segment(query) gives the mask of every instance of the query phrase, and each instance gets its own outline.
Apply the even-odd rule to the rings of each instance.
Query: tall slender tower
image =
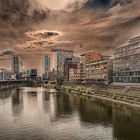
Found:
[[[43,70],[44,68],[43,76],[44,74],[43,79],[48,80],[49,79],[50,67],[51,63],[50,58],[47,54],[44,58],[44,63],[43,68],[44,66]]]
[[[21,71],[21,60],[20,56],[15,55],[13,56],[12,57],[12,62],[11,60],[12,64],[11,62],[12,71],[14,74],[19,75],[19,74]]]

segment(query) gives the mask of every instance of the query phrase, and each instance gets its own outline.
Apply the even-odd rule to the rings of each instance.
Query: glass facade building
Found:
[[[51,66],[50,67],[51,63],[50,58],[47,54],[44,59],[44,79],[47,79],[45,80],[49,79],[50,68]]]
[[[128,44],[121,47],[117,48],[114,50],[113,59],[113,82],[126,83],[140,83],[140,36],[133,38],[129,40]]]
[[[21,58],[18,56],[12,56],[12,72],[15,74],[19,74],[21,70]]]
[[[57,75],[63,77],[64,77],[64,65],[66,58],[72,58],[74,56],[74,52],[73,51],[65,50],[57,50]]]

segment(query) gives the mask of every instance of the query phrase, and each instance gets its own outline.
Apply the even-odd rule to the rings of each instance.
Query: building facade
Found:
[[[51,72],[50,70],[49,77],[50,79],[48,80],[55,81],[56,79],[56,77],[57,73],[55,69],[54,68]]]
[[[67,81],[71,81],[70,77],[73,70],[74,73],[75,71],[74,75],[75,74],[77,73],[77,76],[79,74],[80,77],[80,72],[78,73],[78,70],[80,71],[80,67],[78,67],[80,64],[80,58],[78,57],[73,56],[72,58],[66,58],[64,64],[64,80]],[[80,79],[79,77],[78,81]]]
[[[36,78],[38,76],[37,69],[30,69],[30,77],[32,78]]]
[[[101,56],[103,57],[99,60],[95,60],[92,62],[86,64],[86,82],[89,84],[105,84],[107,85],[111,83],[112,81],[112,71],[113,67],[112,62],[109,57]]]
[[[10,80],[12,76],[12,72],[8,70],[4,69],[0,69],[0,81]]]
[[[91,63],[98,60],[101,60],[101,53],[99,52],[93,51],[95,52],[91,52],[87,53],[81,55],[81,81],[84,83],[88,82],[87,81],[87,74],[88,76],[87,71],[87,67],[88,65],[87,64]]]
[[[49,65],[51,65],[51,61],[49,56],[47,54],[44,59],[43,66],[44,71],[43,72],[43,79],[45,80],[49,80],[49,75],[51,66]]]
[[[85,83],[86,81],[86,54],[82,54],[81,57],[80,71],[80,78],[82,83]]]
[[[80,68],[81,66],[79,62],[78,64],[77,62],[76,67],[70,68],[69,71],[69,81],[74,82],[80,82],[81,80],[81,74],[80,76],[81,73]]]
[[[21,64],[22,64],[20,56],[12,56],[12,61],[11,65],[13,74],[18,75],[20,74],[21,70]]]
[[[53,50],[55,51],[57,56],[56,59],[57,59],[56,62],[57,72],[57,76],[62,77],[64,77],[64,67],[65,59],[68,58],[72,58],[74,55],[74,51],[68,50]]]
[[[113,55],[113,82],[122,83],[140,83],[140,36],[130,39],[127,45],[122,46],[115,49]]]
[[[97,61],[102,59],[102,54],[100,52],[94,51],[95,52],[90,52],[86,54],[85,55],[86,59],[86,63],[90,63],[94,61]]]

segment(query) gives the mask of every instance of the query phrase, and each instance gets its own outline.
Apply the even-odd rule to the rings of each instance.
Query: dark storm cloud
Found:
[[[4,51],[0,53],[0,57],[7,56],[9,55],[10,56],[15,54],[15,52],[11,51]]]
[[[111,4],[111,0],[88,0],[85,4],[85,8],[100,8],[98,7],[103,8],[107,7]]]
[[[14,26],[14,25],[18,26],[16,25],[25,25],[32,21],[33,22],[35,21],[39,22],[41,20],[46,19],[47,15],[47,8],[46,11],[44,11],[41,9],[40,9],[33,7],[31,1],[33,0],[0,0],[0,20],[5,22],[9,22],[7,23],[10,24]]]
[[[124,43],[130,38],[139,34],[140,32],[140,0],[79,0],[78,1],[74,0],[71,1],[74,2],[67,6],[65,10],[53,10],[47,8],[47,2],[52,1],[50,0],[0,0],[0,47],[1,51],[8,50],[19,54],[27,61],[29,57],[31,61],[28,62],[28,66],[32,64],[34,60],[34,64],[39,65],[43,55],[49,51],[53,48],[74,49],[78,54],[89,51],[98,50],[104,53],[112,54],[112,49]],[[27,33],[35,33],[44,30],[50,33],[54,31],[61,34],[58,38],[54,40],[50,39],[49,41],[43,38],[32,38],[27,35]],[[41,32],[41,36],[45,34]]]
[[[11,55],[16,54],[12,51],[5,51],[0,54],[7,55]]]
[[[33,24],[38,23],[41,21],[42,21],[47,18],[48,9],[47,9],[44,11],[41,9],[36,8],[36,10],[34,7],[30,1],[31,0],[0,0],[0,36],[0,40],[2,41],[6,41],[10,42],[11,41],[12,43],[9,43],[15,45],[17,42],[17,40],[21,40],[24,36],[23,37],[25,31],[27,31],[31,28]],[[15,41],[15,43],[14,44],[12,40],[13,38]]]
[[[9,54],[4,53],[3,51],[8,50],[11,50],[14,54],[14,52],[19,54],[22,53],[19,49],[16,48],[17,44],[25,42],[27,39],[26,35],[25,37],[25,32],[27,32],[32,29],[32,26],[36,24],[38,24],[44,20],[47,19],[47,15],[49,12],[50,11],[46,8],[44,9],[40,7],[39,6],[36,2],[35,0],[0,0],[0,52],[1,50],[2,52],[0,55],[4,57],[8,57],[5,55],[11,55],[13,54],[9,52]]]
[[[106,1],[106,2],[101,0],[95,1],[97,0],[89,0],[85,3],[84,3],[83,7],[79,9],[74,11],[73,16],[76,21],[77,25],[75,23],[75,26],[70,26],[70,30],[68,32],[68,38],[73,38],[71,39],[77,41],[81,42],[81,43],[83,47],[78,49],[84,52],[85,51],[97,50],[102,51],[105,53],[111,53],[113,49],[114,48],[126,42],[128,39],[137,35],[140,33],[140,9],[140,1],[138,0],[114,0]]]

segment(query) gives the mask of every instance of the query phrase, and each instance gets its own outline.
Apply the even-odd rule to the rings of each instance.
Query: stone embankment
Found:
[[[78,94],[90,97],[93,97],[102,100],[104,100],[112,102],[119,104],[122,104],[127,105],[136,109],[140,109],[140,88],[129,87],[119,86],[113,86],[97,87],[89,87],[78,85],[65,85],[61,88],[66,92],[66,91],[70,93]]]

